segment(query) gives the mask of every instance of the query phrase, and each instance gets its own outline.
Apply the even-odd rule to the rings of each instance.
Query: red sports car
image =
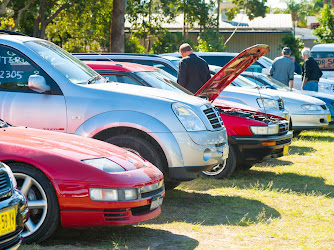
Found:
[[[12,127],[1,120],[0,129],[0,160],[8,165],[12,170],[17,181],[17,185],[21,192],[27,197],[30,217],[26,224],[23,234],[24,242],[41,242],[51,235],[60,223],[63,227],[84,227],[131,224],[152,219],[160,214],[162,201],[165,193],[163,178],[163,174],[154,166],[133,153],[107,143],[74,135],[65,134],[21,127]]]

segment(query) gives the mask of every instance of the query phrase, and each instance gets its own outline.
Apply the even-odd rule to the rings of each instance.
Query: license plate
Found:
[[[288,155],[289,146],[287,145],[283,147],[283,155]]]
[[[331,122],[331,115],[328,115],[328,123]]]
[[[9,209],[11,210],[4,211],[0,213],[0,234],[1,236],[16,230],[16,216],[15,209]]]
[[[151,210],[153,210],[161,206],[163,201],[163,197],[161,196],[153,198],[152,199],[150,209]]]

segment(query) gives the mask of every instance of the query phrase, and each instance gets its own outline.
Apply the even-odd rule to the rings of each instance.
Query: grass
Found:
[[[293,139],[288,156],[272,160],[256,165],[249,171],[238,173],[227,180],[196,179],[190,182],[184,182],[175,190],[167,191],[163,206],[162,215],[150,221],[136,225],[116,228],[68,229],[59,229],[51,238],[39,245],[22,246],[22,249],[195,249],[238,249],[242,248],[253,249],[334,249],[334,125],[326,129],[302,132],[299,137]]]

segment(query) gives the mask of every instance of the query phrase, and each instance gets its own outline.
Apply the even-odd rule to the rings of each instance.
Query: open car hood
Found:
[[[195,95],[196,96],[206,97],[210,102],[214,101],[219,94],[239,75],[244,71],[252,64],[265,54],[270,51],[268,45],[258,44],[260,45],[255,45],[244,50],[230,61],[196,92]]]

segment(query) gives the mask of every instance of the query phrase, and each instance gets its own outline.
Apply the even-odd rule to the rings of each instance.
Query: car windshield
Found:
[[[257,86],[257,84],[256,84],[242,76],[239,75],[238,77],[234,79],[232,85],[234,86],[246,88],[256,88]]]
[[[106,80],[93,70],[76,58],[69,53],[60,48],[52,43],[47,41],[37,41],[29,41],[24,44],[31,49],[39,55],[68,79],[73,83],[76,84],[103,83]]]
[[[177,78],[165,71],[160,69],[157,69],[153,71],[146,71],[134,72],[135,74],[146,82],[151,86],[156,88],[173,91],[181,92],[185,92],[189,94],[194,95],[186,89],[181,86],[177,83]]]
[[[289,87],[282,83],[276,80],[277,79],[269,78],[269,77],[264,75],[260,75],[259,78],[263,80],[264,84],[272,86],[274,89],[279,90],[289,90]]]

